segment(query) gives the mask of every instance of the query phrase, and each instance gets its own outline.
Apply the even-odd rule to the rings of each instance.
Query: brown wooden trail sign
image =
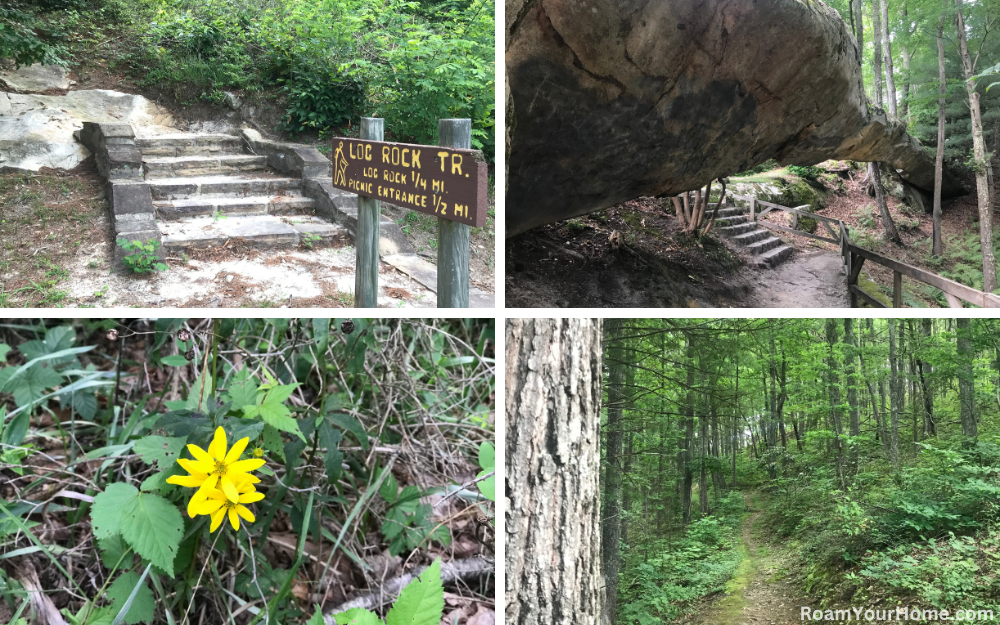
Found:
[[[481,151],[336,137],[333,141],[333,187],[434,216],[476,227],[485,226],[487,219],[487,167]]]

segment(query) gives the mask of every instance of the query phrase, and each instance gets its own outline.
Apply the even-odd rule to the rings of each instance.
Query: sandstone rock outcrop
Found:
[[[90,155],[90,151],[74,138],[74,132],[82,129],[84,121],[113,123],[120,122],[131,124],[137,131],[162,132],[174,122],[167,113],[144,97],[107,90],[70,91],[66,96],[31,95],[0,92],[0,167],[37,171],[42,167],[72,169]]]
[[[506,235],[511,236],[533,227],[598,210],[643,195],[673,194],[703,186],[714,178],[742,171],[773,157],[783,164],[811,165],[831,158],[887,162],[895,167],[904,181],[925,190],[933,189],[933,156],[906,132],[904,124],[868,104],[863,88],[859,46],[838,12],[817,0],[508,0],[506,62],[514,120],[509,145]],[[957,181],[946,175],[945,197],[963,192]]]

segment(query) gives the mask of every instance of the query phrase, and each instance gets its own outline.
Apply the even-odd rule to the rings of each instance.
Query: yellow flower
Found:
[[[196,514],[211,515],[211,521],[210,532],[214,532],[221,524],[227,514],[233,529],[239,531],[239,516],[251,523],[255,521],[255,517],[249,509],[242,504],[252,503],[265,498],[263,493],[255,492],[253,486],[248,482],[243,482],[240,486],[237,500],[233,501],[224,493],[218,489],[213,489],[207,493],[206,499],[199,503],[195,510]]]
[[[188,449],[195,460],[178,459],[178,463],[189,472],[189,476],[173,476],[167,479],[168,483],[199,489],[192,498],[188,506],[189,516],[194,516],[193,511],[199,503],[204,502],[212,490],[218,487],[228,500],[235,503],[239,500],[240,486],[259,482],[259,478],[249,474],[266,463],[263,459],[238,460],[249,442],[248,436],[239,440],[227,451],[227,443],[225,431],[220,426],[216,431],[207,452],[194,444],[187,444]]]

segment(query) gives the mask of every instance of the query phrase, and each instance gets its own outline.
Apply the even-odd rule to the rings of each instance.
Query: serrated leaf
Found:
[[[228,388],[224,396],[225,401],[231,402],[235,410],[241,410],[246,406],[251,406],[256,404],[256,398],[258,386],[255,379],[252,378],[249,370],[244,369],[237,373],[233,380],[228,384]]]
[[[443,589],[440,572],[440,559],[436,559],[420,576],[409,583],[404,589],[388,613],[386,620],[386,625],[436,625],[440,622],[444,609]]]
[[[379,493],[387,503],[392,504],[396,501],[398,494],[398,484],[393,474],[390,472],[379,488]]]
[[[110,570],[116,565],[129,548],[119,533],[112,536],[98,539],[102,562]],[[127,564],[127,561],[123,561],[122,564]]]
[[[0,371],[0,390],[7,392],[12,394],[18,407],[24,406],[41,397],[47,389],[60,385],[63,381],[63,376],[51,368],[48,363],[39,363],[24,370],[25,365],[19,368],[8,367]],[[18,371],[22,372],[15,377]]]
[[[319,442],[326,450],[324,458],[324,463],[327,473],[328,480],[332,483],[336,482],[339,478],[342,471],[343,454],[339,449],[339,444],[342,439],[342,435],[340,431],[334,429],[324,420],[320,425],[318,430]]]
[[[296,420],[290,416],[291,412],[283,403],[300,383],[290,385],[283,385],[272,388],[266,392],[258,405],[244,407],[244,414],[246,418],[260,418],[269,425],[281,431],[289,432],[298,436],[301,440],[306,441]]]
[[[173,571],[173,564],[183,532],[183,521],[179,510],[164,498],[150,493],[139,494],[133,487],[136,494],[122,509],[120,526],[122,536],[139,555],[164,571]]]
[[[321,606],[317,604],[315,610],[314,614],[307,623],[306,625],[325,625],[325,621],[321,610]]]
[[[204,404],[208,401],[211,396],[213,387],[211,374],[206,371],[204,376],[199,376],[191,386],[187,399],[186,398],[184,407],[197,412],[204,412]]]
[[[161,359],[161,363],[168,366],[186,366],[189,362],[185,356],[181,355],[171,355]]]
[[[147,584],[143,582],[123,621],[129,625],[134,625],[141,622],[152,622],[154,615],[155,602],[152,592]],[[112,602],[113,611],[115,615],[127,601],[133,590],[140,580],[140,574],[133,572],[126,572],[117,578],[107,590],[108,597]]]
[[[92,392],[77,392],[71,394],[71,405],[78,415],[82,417],[86,420],[91,420],[95,416],[97,409],[97,400],[96,395]]]
[[[138,496],[138,489],[128,484],[116,483],[108,486],[106,490],[95,497],[91,512],[91,516],[94,534],[98,539],[107,538],[119,533],[119,527],[124,507]]]
[[[150,435],[134,441],[133,451],[139,455],[145,463],[151,465],[155,463],[162,472],[175,464],[187,441],[187,437],[166,437],[154,435]]]
[[[382,622],[377,615],[367,610],[360,608],[353,608],[343,612],[339,613],[335,615],[337,625],[381,625]]]

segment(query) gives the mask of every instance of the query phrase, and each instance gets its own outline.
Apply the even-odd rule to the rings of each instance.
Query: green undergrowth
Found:
[[[619,623],[650,625],[671,620],[690,611],[699,599],[709,594],[725,590],[735,592],[741,582],[753,574],[746,566],[746,550],[741,547],[740,526],[744,511],[744,501],[738,493],[731,493],[719,501],[713,513],[692,522],[681,537],[636,542],[625,552],[619,579]]]

